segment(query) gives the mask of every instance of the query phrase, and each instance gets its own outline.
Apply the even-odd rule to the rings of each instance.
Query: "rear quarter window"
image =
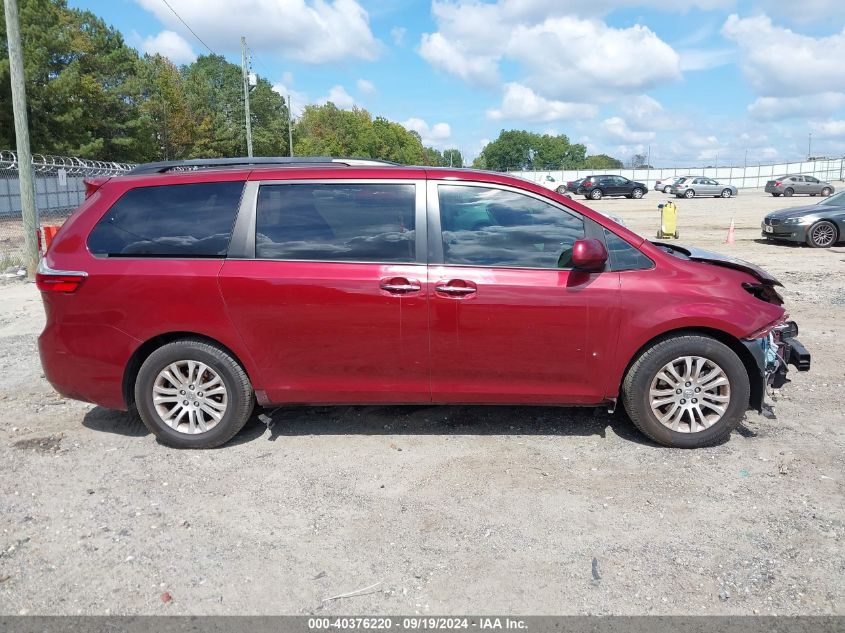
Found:
[[[137,187],[129,190],[121,196],[95,226],[88,238],[88,248],[94,255],[112,257],[224,257],[227,252],[244,182],[207,183]]]

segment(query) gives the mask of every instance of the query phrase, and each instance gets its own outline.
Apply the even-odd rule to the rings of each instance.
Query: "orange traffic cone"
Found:
[[[725,243],[728,244],[735,244],[735,223],[734,218],[732,218]]]

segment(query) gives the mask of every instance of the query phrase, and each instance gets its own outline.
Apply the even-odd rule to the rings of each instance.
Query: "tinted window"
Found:
[[[220,257],[226,254],[244,182],[210,183],[140,187],[129,190],[118,199],[93,229],[88,239],[89,250],[96,255],[118,256],[189,257]]]
[[[639,251],[624,240],[605,228],[604,230],[606,243],[609,255],[612,270],[617,271],[647,269],[653,267],[653,262]]]
[[[270,259],[333,261],[411,262],[415,261],[415,186],[411,184],[293,184],[262,186],[259,191],[256,221],[256,257]]]
[[[820,181],[814,177],[810,176],[805,176],[804,178],[806,182],[815,183],[819,183]]]
[[[584,226],[581,218],[542,201],[519,193],[497,189],[456,185],[439,185],[439,198],[445,264],[511,267],[553,268],[570,268],[572,247],[575,241],[584,237]]]

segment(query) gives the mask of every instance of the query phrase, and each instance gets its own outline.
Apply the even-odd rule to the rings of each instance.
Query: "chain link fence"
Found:
[[[128,171],[134,165],[123,163],[97,161],[71,157],[34,154],[33,160],[35,198],[41,226],[60,225],[85,199],[85,178],[119,175]],[[18,156],[14,151],[0,150],[0,274],[15,275],[22,268],[25,257],[25,242],[21,208]]]

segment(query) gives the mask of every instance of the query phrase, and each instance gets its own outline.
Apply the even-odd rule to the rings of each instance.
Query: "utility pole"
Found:
[[[24,71],[17,0],[4,0],[13,108],[19,176],[20,195],[26,252],[26,267],[28,279],[34,280],[39,257],[36,231],[39,227],[38,213],[35,202],[32,162],[28,125]]]
[[[808,143],[808,161],[812,154],[811,150],[812,140],[812,132],[809,132]]]
[[[251,89],[247,50],[245,37],[241,36],[242,58],[242,67],[244,95],[245,117],[247,152],[248,157],[253,157],[253,151],[250,106],[250,99],[249,94]]]
[[[289,156],[293,157],[294,153],[293,153],[292,130],[292,116],[291,112],[292,108],[290,94],[287,95],[288,123],[289,149]]]

